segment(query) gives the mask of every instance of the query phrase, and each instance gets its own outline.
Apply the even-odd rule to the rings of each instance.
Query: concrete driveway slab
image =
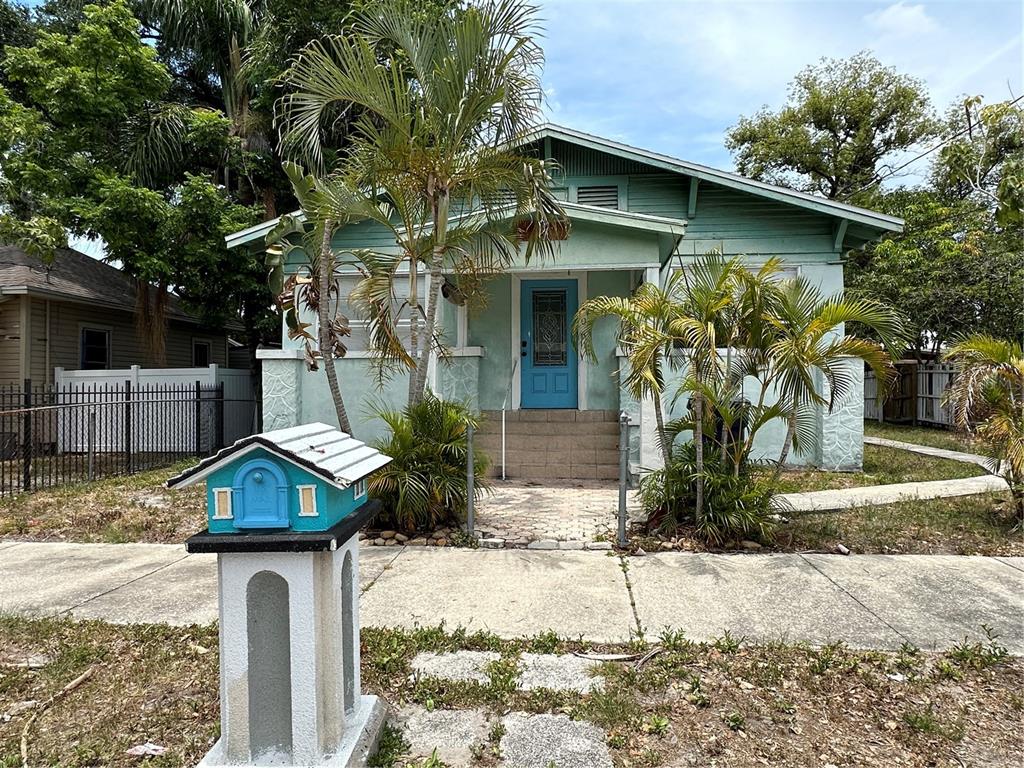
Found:
[[[165,623],[173,625],[204,624],[216,621],[218,617],[216,555],[190,555],[159,570],[85,602],[72,610],[72,615],[78,619],[99,619],[118,624],[141,623]]]
[[[395,627],[432,626],[444,621],[448,627],[464,626],[472,630],[488,630],[504,637],[528,636],[551,628],[561,636],[575,637],[581,635],[594,642],[626,642],[634,626],[628,594],[617,558],[598,553],[567,551],[409,549],[391,565],[362,597],[361,616],[364,625]]]
[[[902,638],[818,572],[798,555],[731,555],[667,553],[629,559],[629,577],[639,619],[649,637],[655,637],[665,627],[684,631],[693,640],[706,640],[721,636],[727,629],[732,635],[761,640],[805,641],[817,645],[841,639],[854,647],[883,649],[900,647]]]
[[[858,555],[854,556],[806,555],[806,559],[870,610],[920,648],[927,650],[945,649],[967,637],[976,640],[984,640],[983,623],[999,634],[999,642],[1015,654],[1024,654],[1024,573],[994,559],[986,557],[890,555]]]
[[[183,547],[153,544],[122,545],[116,544],[71,545],[63,543],[33,543],[13,547],[0,552],[0,612],[14,612],[32,615],[51,615],[69,610],[128,582],[145,576],[182,559],[186,554]]]

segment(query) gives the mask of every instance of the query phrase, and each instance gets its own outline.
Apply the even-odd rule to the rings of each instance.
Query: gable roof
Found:
[[[17,247],[0,245],[0,295],[27,294],[135,312],[138,289],[137,281],[121,270],[73,249],[58,249],[49,268],[38,258]],[[177,296],[168,294],[167,314],[169,319],[198,324],[200,320],[183,309]]]
[[[343,489],[389,463],[392,459],[335,427],[322,423],[313,423],[266,432],[243,438],[168,480],[166,486],[170,488],[190,486],[201,481],[226,463],[254,450],[262,448],[337,487]]]
[[[675,172],[737,190],[791,204],[821,213],[864,224],[887,231],[901,232],[904,224],[902,219],[867,209],[755,180],[736,174],[635,147],[580,131],[549,123],[540,126],[525,137],[524,143],[532,143],[547,137],[553,138],[608,153],[668,171]]]
[[[905,223],[902,219],[868,209],[751,179],[741,175],[642,149],[547,122],[526,135],[519,144],[525,145],[552,138],[592,149],[666,171],[792,205],[836,218],[844,222],[854,222],[882,232],[901,232]],[[561,202],[569,217],[594,221],[603,220],[608,223],[659,230],[664,234],[681,234],[678,229],[686,226],[686,219],[673,219],[575,203]],[[230,249],[263,238],[278,224],[279,217],[229,235],[224,239]],[[304,218],[300,211],[293,214],[300,222]]]

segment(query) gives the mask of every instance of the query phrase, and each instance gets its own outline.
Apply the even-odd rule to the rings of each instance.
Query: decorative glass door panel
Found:
[[[521,408],[578,408],[577,360],[570,333],[572,321],[577,308],[577,282],[573,280],[529,280],[521,283]]]

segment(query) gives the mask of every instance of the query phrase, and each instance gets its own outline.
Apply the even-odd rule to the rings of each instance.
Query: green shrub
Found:
[[[696,501],[696,450],[692,441],[673,447],[671,460],[666,467],[649,473],[639,481],[639,499],[647,515],[650,528],[664,534],[673,534],[682,525],[692,525],[694,536],[715,547],[735,538],[748,538],[764,541],[770,540],[775,527],[772,503],[774,490],[763,481],[756,480],[744,465],[736,475],[730,464],[722,461],[719,451],[705,450],[703,478],[705,498],[703,511],[699,518],[695,515]]]
[[[373,475],[369,483],[369,494],[383,503],[377,523],[408,532],[431,531],[441,526],[461,523],[465,519],[467,503],[466,465],[467,461],[467,426],[477,427],[477,418],[461,403],[445,401],[428,394],[422,401],[401,411],[379,410],[378,414],[390,428],[390,436],[375,441],[373,446],[394,460]],[[474,451],[475,498],[479,498],[487,487],[485,476],[489,461],[483,453]]]

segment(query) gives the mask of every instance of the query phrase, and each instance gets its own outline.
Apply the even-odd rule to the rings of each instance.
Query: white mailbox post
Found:
[[[376,503],[366,501],[365,476],[391,460],[330,426],[315,424],[247,437],[168,481],[171,488],[207,481],[209,528],[186,541],[187,551],[218,554],[221,736],[199,766],[286,766],[308,768],[365,766],[386,718],[386,707],[378,697],[360,693],[359,568],[358,532],[376,512]]]

